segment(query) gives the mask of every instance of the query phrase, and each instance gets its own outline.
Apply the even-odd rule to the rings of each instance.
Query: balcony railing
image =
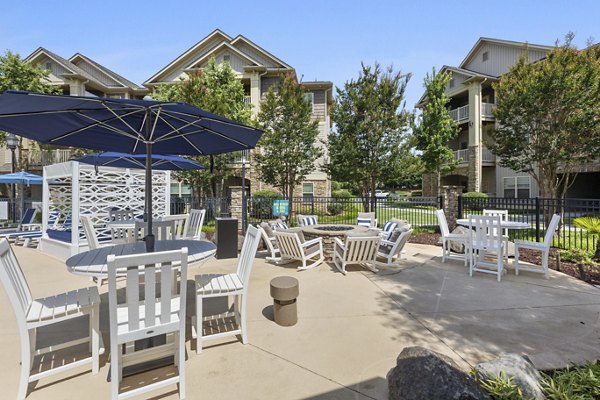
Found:
[[[250,150],[242,150],[244,151],[240,151],[233,153],[232,152],[232,157],[230,161],[229,160],[229,164],[232,164],[241,165],[244,159],[247,164],[248,164],[250,160]]]
[[[73,154],[71,149],[57,149],[53,150],[49,150],[29,151],[27,155],[26,154],[28,164],[31,166],[42,166],[65,162],[70,160]]]
[[[246,105],[250,105],[251,103],[251,96],[244,96],[244,104]]]
[[[461,150],[454,151],[455,159],[459,160],[459,164],[468,163],[470,159],[469,154],[469,149],[463,149]],[[482,162],[487,163],[495,163],[495,155],[486,147],[482,147]]]
[[[450,110],[449,111],[450,116],[457,122],[461,122],[465,121],[469,119],[469,104],[464,106],[460,107]],[[482,103],[481,111],[482,117],[487,118],[494,118],[492,110],[495,104],[493,103]]]

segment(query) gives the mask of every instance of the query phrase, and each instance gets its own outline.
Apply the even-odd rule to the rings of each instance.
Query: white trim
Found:
[[[195,68],[201,68],[197,65],[210,58],[210,56],[214,54],[219,51],[221,51],[223,47],[227,47],[230,50],[238,55],[242,58],[256,65],[253,66],[264,66],[251,58],[226,42],[222,42],[222,43],[216,46],[200,58],[196,59],[191,63],[186,66],[183,70],[187,70]]]
[[[295,69],[289,65],[273,55],[272,54],[261,47],[255,44],[251,41],[242,35],[239,35],[231,41],[232,46],[233,45],[238,41],[242,40],[247,44],[254,48],[256,50],[264,54],[270,58],[277,63],[281,64],[284,68],[293,69],[291,70]]]

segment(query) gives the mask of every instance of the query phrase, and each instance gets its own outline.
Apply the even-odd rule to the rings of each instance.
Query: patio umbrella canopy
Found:
[[[23,171],[13,173],[0,175],[0,183],[6,184],[35,185],[41,185],[43,182],[43,177],[35,174],[30,173]],[[24,193],[23,186],[21,186],[21,213],[25,212],[24,211]],[[13,204],[13,209],[16,208],[16,200],[12,199],[15,204]],[[13,219],[16,214],[15,210],[13,216]]]
[[[114,152],[101,152],[103,153],[89,154],[72,160],[100,167],[100,166],[124,168],[144,169],[146,156],[142,154],[133,154]],[[195,161],[188,159],[176,156],[152,154],[152,170],[184,171],[205,169],[205,167]]]
[[[154,251],[154,237],[151,232],[152,215],[151,176],[153,151],[159,154],[195,155],[210,155],[252,149],[261,137],[262,131],[205,111],[185,103],[141,100],[52,95],[19,91],[6,91],[0,97],[0,130],[16,134],[42,143],[139,154],[146,154],[146,217],[149,225],[146,243],[148,251]]]

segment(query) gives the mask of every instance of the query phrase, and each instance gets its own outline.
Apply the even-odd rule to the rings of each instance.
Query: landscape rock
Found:
[[[488,362],[477,364],[476,369],[481,379],[494,379],[502,373],[507,377],[511,378],[512,382],[521,388],[523,397],[528,399],[543,400],[545,397],[540,384],[542,378],[538,370],[533,365],[529,359],[518,354],[509,353],[505,353],[493,360]]]
[[[422,347],[417,346],[404,348],[397,359],[397,365],[388,372],[387,376],[390,400],[419,400],[428,399],[463,400],[490,399],[489,395],[483,390],[473,378],[463,371],[448,357]]]
[[[464,244],[455,241],[451,241],[450,243],[449,241],[451,251],[457,253],[464,253],[465,251]],[[468,236],[470,230],[466,227],[461,226],[457,226],[452,232],[454,234],[458,234],[466,236]],[[439,246],[440,245],[442,244],[441,237],[438,242]]]

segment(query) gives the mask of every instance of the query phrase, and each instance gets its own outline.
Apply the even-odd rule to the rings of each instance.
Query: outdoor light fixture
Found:
[[[11,133],[7,133],[6,138],[6,143],[11,152],[11,173],[16,173],[16,162],[15,151],[17,147],[18,143],[18,139],[16,135]],[[12,186],[12,199],[13,203],[12,206],[12,210],[13,222],[16,221],[16,186],[14,183]]]

